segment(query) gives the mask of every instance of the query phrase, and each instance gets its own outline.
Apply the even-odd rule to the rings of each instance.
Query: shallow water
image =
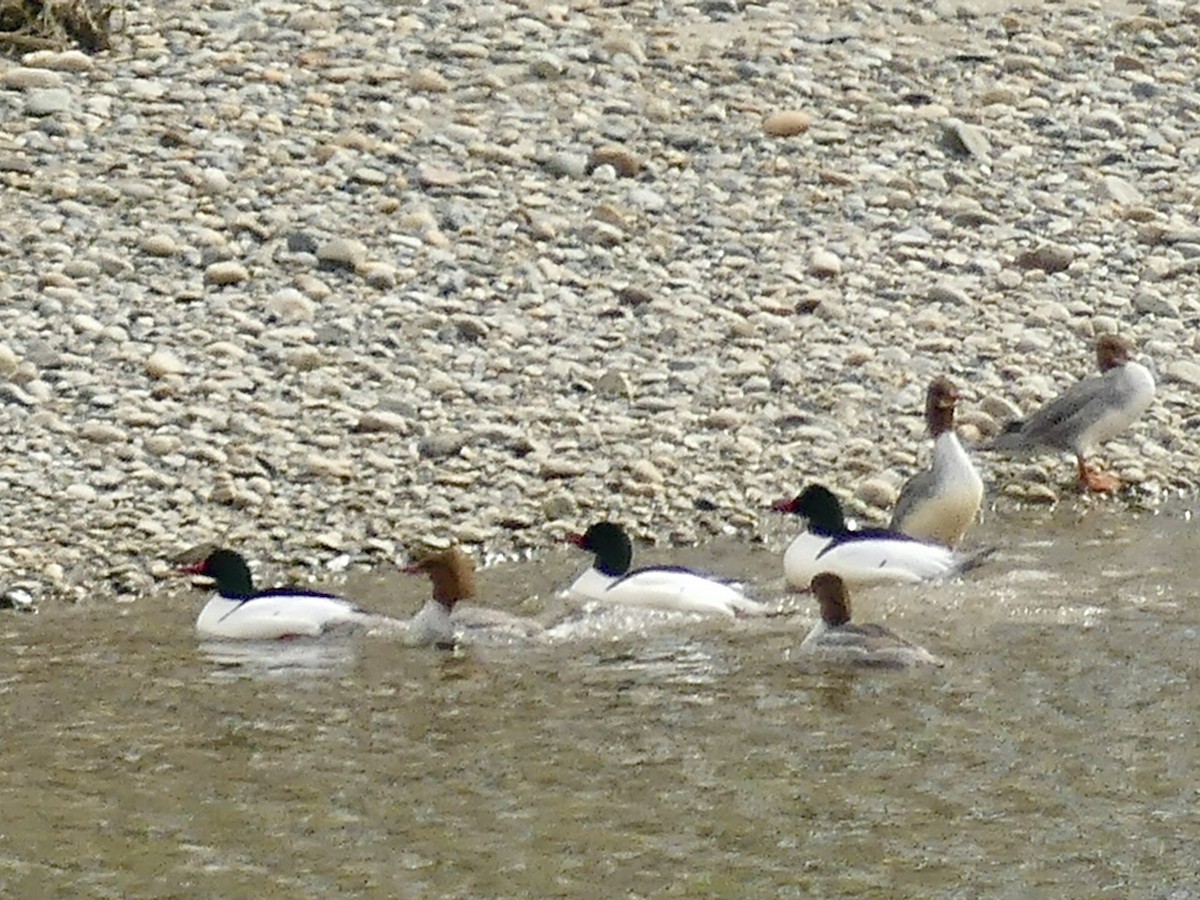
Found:
[[[132,604],[59,608],[0,617],[0,696],[5,724],[0,759],[5,788],[0,833],[0,894],[7,896],[865,896],[869,897],[1192,896],[1200,887],[1196,869],[1197,673],[1199,540],[1195,525],[1181,514],[1133,518],[1104,506],[984,522],[972,537],[1002,546],[995,562],[958,582],[861,593],[858,618],[885,622],[948,659],[946,670],[916,673],[809,671],[790,657],[812,620],[803,599],[794,618],[728,624],[690,620],[621,637],[594,635],[545,647],[490,646],[456,654],[407,649],[382,636],[235,646],[199,643],[190,628],[203,599],[184,590]],[[488,568],[479,578],[493,605],[553,614],[551,592],[582,560],[565,552],[543,562]],[[682,559],[748,578],[760,594],[779,599],[781,530],[767,547],[722,543],[686,552],[642,551],[640,560]],[[423,584],[362,577],[348,586],[374,607],[403,616],[417,608]]]

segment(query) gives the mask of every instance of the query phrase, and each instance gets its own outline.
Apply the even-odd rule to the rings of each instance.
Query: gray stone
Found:
[[[406,434],[410,432],[411,426],[409,419],[400,414],[383,410],[371,410],[362,414],[357,423],[356,431],[367,433],[387,433]]]
[[[39,50],[28,53],[23,56],[23,61],[26,66],[57,71],[76,72],[91,72],[94,68],[94,58],[78,49],[62,50]]]
[[[462,433],[450,432],[441,432],[428,435],[420,440],[418,444],[418,452],[422,457],[430,459],[442,459],[459,454],[466,444],[468,436]]]
[[[48,116],[66,112],[70,110],[72,105],[72,95],[70,90],[63,88],[44,88],[27,90],[25,97],[25,110],[29,115],[38,116]]]
[[[288,323],[312,321],[315,315],[316,305],[313,300],[294,288],[284,288],[276,293],[267,303],[267,311],[278,321]]]
[[[948,303],[964,307],[969,307],[971,303],[971,297],[963,288],[951,282],[941,281],[930,288],[929,299],[935,302]]]
[[[598,393],[620,396],[627,398],[633,398],[633,387],[626,374],[618,370],[608,370],[595,381],[594,388]]]
[[[1141,313],[1175,319],[1179,319],[1180,311],[1178,303],[1170,298],[1148,289],[1140,290],[1134,297],[1133,301],[1134,309]]]
[[[898,488],[883,478],[867,478],[860,482],[855,490],[855,497],[868,505],[880,509],[890,509],[899,497]]]
[[[1125,179],[1114,175],[1106,175],[1101,179],[1099,188],[1101,196],[1121,205],[1132,206],[1143,202],[1143,197],[1140,191]]]
[[[1182,383],[1193,389],[1200,389],[1200,364],[1195,363],[1188,360],[1174,360],[1167,363],[1164,369],[1164,381]]]
[[[6,344],[0,343],[0,376],[6,377],[10,377],[16,373],[20,359],[10,346]]]
[[[170,257],[178,254],[179,248],[174,239],[168,235],[156,234],[145,237],[141,244],[141,249],[149,255],[157,257]]]
[[[948,117],[939,122],[941,146],[948,152],[957,157],[985,160],[991,156],[991,146],[985,132],[977,126],[966,123],[959,119]]]
[[[588,155],[583,153],[576,153],[561,151],[549,156],[544,164],[546,169],[553,174],[575,178],[582,178],[586,173],[588,165]]]

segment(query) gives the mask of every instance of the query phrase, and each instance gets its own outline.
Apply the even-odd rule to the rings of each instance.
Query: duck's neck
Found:
[[[941,406],[931,405],[926,414],[928,430],[935,439],[946,433],[954,433],[955,410],[954,406]]]
[[[972,465],[955,431],[951,429],[938,435],[934,442],[933,464],[934,468],[967,466]]]
[[[632,562],[632,548],[625,547],[623,548],[609,548],[602,554],[597,554],[593,567],[603,575],[615,578],[621,577],[629,572]]]
[[[839,535],[845,533],[848,529],[844,515],[840,508],[830,508],[819,511],[816,515],[808,516],[810,529],[818,533],[828,535]]]
[[[256,593],[249,572],[243,573],[226,573],[217,581],[216,590],[223,597],[233,600],[243,601],[252,597]]]

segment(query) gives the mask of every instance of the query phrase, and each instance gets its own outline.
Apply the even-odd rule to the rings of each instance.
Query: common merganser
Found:
[[[787,582],[794,590],[808,590],[814,576],[822,572],[830,572],[855,585],[920,581],[953,574],[969,568],[991,553],[990,549],[968,556],[958,554],[944,546],[923,541],[883,528],[848,529],[840,502],[828,488],[815,483],[791,500],[778,502],[774,507],[777,511],[799,515],[807,520],[808,528],[793,540],[784,554],[784,569]]]
[[[579,576],[564,593],[577,599],[690,613],[743,617],[767,615],[770,611],[766,605],[749,598],[731,585],[707,578],[687,568],[671,566],[648,567],[631,570],[632,546],[625,529],[613,522],[599,522],[590,526],[584,534],[574,534],[567,537],[569,543],[595,554],[594,565]]]
[[[1101,334],[1096,341],[1096,357],[1101,374],[1083,379],[1023,421],[1011,423],[986,449],[1006,451],[1028,451],[1041,447],[1075,453],[1080,488],[1100,492],[1117,491],[1122,484],[1116,476],[1098,471],[1089,464],[1086,457],[1095,447],[1122,432],[1141,416],[1154,398],[1156,388],[1153,376],[1147,368],[1132,360],[1133,347],[1130,342],[1114,334]]]
[[[402,571],[411,574],[426,573],[432,582],[432,596],[407,625],[407,643],[420,646],[454,647],[460,635],[472,640],[482,638],[497,640],[512,639],[527,640],[535,638],[545,629],[539,623],[498,610],[475,606],[459,606],[460,601],[471,601],[475,596],[474,566],[469,556],[457,547],[432,552]]]
[[[200,562],[180,567],[183,573],[207,576],[215,581],[216,592],[200,612],[196,622],[196,630],[201,636],[226,639],[267,640],[318,635],[338,627],[371,625],[378,618],[334,594],[292,587],[281,587],[255,591],[249,566],[239,553],[226,549],[216,549]]]
[[[851,621],[850,601],[844,581],[835,574],[824,572],[813,576],[811,590],[819,602],[821,618],[801,643],[799,652],[830,662],[859,666],[897,668],[916,666],[943,667],[943,661],[923,648],[903,639],[887,628],[876,624],[856,624]]]
[[[959,440],[954,425],[955,409],[959,394],[955,384],[943,375],[932,380],[927,390],[925,414],[927,426],[935,442],[931,468],[912,477],[903,486],[889,525],[891,530],[926,541],[934,541],[950,547],[956,547],[976,517],[982,502],[984,487],[978,472]]]

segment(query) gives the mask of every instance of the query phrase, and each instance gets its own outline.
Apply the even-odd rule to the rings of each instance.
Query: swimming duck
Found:
[[[216,593],[202,609],[196,622],[197,633],[205,637],[253,640],[268,640],[305,636],[316,636],[338,627],[370,624],[378,619],[344,599],[329,593],[290,587],[279,587],[263,590],[255,590],[249,567],[243,557],[235,551],[223,548],[214,550],[202,561],[181,567],[182,573],[206,576],[214,580]]]
[[[1146,367],[1132,359],[1133,347],[1130,341],[1108,332],[1099,336],[1096,342],[1096,357],[1101,374],[1083,379],[1023,421],[1011,423],[986,449],[1006,451],[1029,451],[1041,447],[1075,453],[1080,488],[1097,492],[1117,491],[1122,484],[1117,477],[1097,470],[1088,463],[1087,456],[1096,446],[1116,436],[1139,418],[1153,400],[1156,390],[1153,375]]]
[[[890,630],[877,624],[856,624],[851,621],[850,599],[844,581],[835,574],[823,572],[813,576],[810,587],[819,604],[821,617],[800,645],[799,652],[825,661],[858,666],[900,668],[919,666],[943,667],[943,661],[925,649],[900,637]]]
[[[768,615],[769,607],[748,597],[731,585],[708,578],[684,567],[656,566],[631,570],[632,545],[624,528],[612,522],[599,522],[590,526],[585,533],[567,536],[568,542],[595,555],[594,565],[577,577],[565,593],[576,599],[692,613],[738,617]]]
[[[927,390],[925,413],[927,426],[934,440],[934,449],[931,468],[912,477],[903,486],[889,525],[890,529],[918,539],[937,542],[950,547],[956,547],[977,515],[982,502],[984,487],[978,472],[959,441],[954,422],[958,392],[954,383],[943,375],[932,380]]]
[[[921,581],[957,573],[981,561],[991,550],[967,556],[958,554],[942,545],[919,540],[887,529],[867,528],[852,530],[847,527],[840,502],[830,490],[821,484],[807,486],[796,498],[774,504],[777,511],[798,515],[806,519],[809,527],[792,541],[784,554],[784,569],[787,582],[793,589],[802,591],[808,589],[814,576],[822,572],[829,572],[854,585]]]
[[[409,574],[426,574],[432,582],[432,596],[408,624],[406,639],[411,645],[424,646],[453,647],[459,637],[474,639],[529,639],[537,637],[543,629],[539,623],[498,610],[475,606],[461,606],[460,602],[473,600],[475,596],[474,566],[469,556],[456,546],[430,552],[402,571]]]

